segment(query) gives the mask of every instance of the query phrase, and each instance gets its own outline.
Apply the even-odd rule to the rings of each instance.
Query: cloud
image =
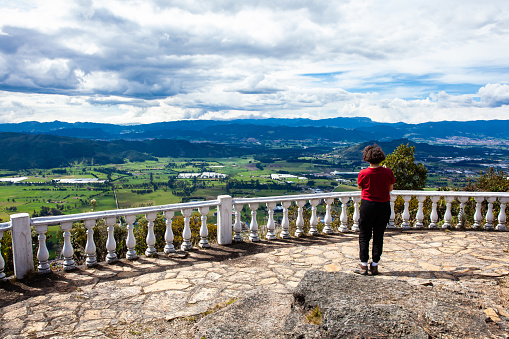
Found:
[[[123,122],[188,119],[222,119],[242,117],[301,117],[322,118],[358,115],[386,121],[416,122],[451,118],[472,119],[507,116],[509,63],[509,5],[506,1],[494,0],[487,3],[470,0],[457,4],[435,0],[417,4],[399,0],[377,1],[371,0],[334,2],[322,0],[302,0],[278,2],[261,0],[247,2],[228,0],[64,1],[21,1],[0,3],[0,92],[0,119],[22,122],[23,118]],[[24,103],[23,108],[10,104],[14,101]]]

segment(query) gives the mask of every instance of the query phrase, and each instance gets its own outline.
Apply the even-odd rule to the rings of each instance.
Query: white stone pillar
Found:
[[[465,213],[465,206],[466,202],[469,200],[469,197],[465,196],[459,196],[458,199],[460,203],[460,210],[458,214],[458,223],[456,226],[457,229],[461,228],[464,222],[466,222]]]
[[[354,207],[353,222],[352,231],[357,232],[361,229],[359,229],[360,207],[359,204],[361,200],[361,197],[357,196],[353,197],[352,198],[352,199],[354,203]]]
[[[249,238],[251,242],[256,242],[260,240],[258,236],[258,224],[256,219],[257,211],[259,204],[257,203],[250,203],[249,206],[251,210],[250,234]]]
[[[166,254],[175,253],[175,250],[173,242],[174,240],[174,236],[172,228],[172,219],[174,216],[174,211],[164,211],[166,229],[165,227],[165,242],[164,253]]]
[[[344,233],[349,231],[348,224],[347,208],[347,204],[350,199],[350,197],[340,197],[341,205],[342,203],[341,207],[340,224],[339,231]]]
[[[334,203],[334,198],[325,198],[324,201],[326,205],[326,213],[324,219],[324,225],[323,233],[328,234],[332,234],[333,232],[331,225],[332,223],[332,216],[331,212],[333,201]]]
[[[137,259],[137,254],[135,249],[136,245],[136,240],[134,234],[134,224],[136,220],[136,215],[126,215],[125,218],[127,226],[126,225],[127,231],[126,246],[127,248],[126,259],[131,260],[133,260]]]
[[[86,219],[88,220],[84,220],[84,225],[87,230],[86,232],[87,236],[87,240],[85,248],[85,251],[87,255],[86,262],[86,266],[88,267],[92,267],[97,265],[96,251],[96,247],[93,236],[94,232],[93,228],[94,228],[96,224],[96,220],[94,219]]]
[[[284,239],[288,239],[290,238],[289,227],[289,223],[288,210],[291,205],[291,202],[287,201],[283,202],[282,201],[283,212],[283,216],[281,224],[282,230],[280,236]]]
[[[37,253],[38,265],[38,273],[50,273],[51,271],[48,261],[49,257],[49,252],[47,248],[46,241],[46,234],[48,229],[48,225],[39,225],[35,227],[38,237],[38,242],[39,244]]]
[[[296,203],[298,207],[298,215],[296,221],[296,230],[295,235],[296,237],[300,237],[304,233],[303,226],[304,228],[303,208],[305,206],[306,202],[305,200],[297,200]]]
[[[152,213],[148,213],[145,215],[147,222],[147,233],[146,240],[147,248],[144,254],[148,257],[154,256],[157,252],[156,248],[155,247],[156,240],[154,230],[154,222],[157,217],[157,213],[155,212],[150,212]]]
[[[317,228],[318,223],[317,212],[317,206],[320,202],[320,199],[311,199],[309,201],[312,207],[312,214],[310,220],[310,227],[309,234],[311,235],[315,235],[318,233]]]
[[[269,240],[274,240],[276,239],[275,230],[274,211],[273,211],[276,206],[276,202],[270,202],[266,204],[268,212],[268,217],[267,226],[266,224],[267,230],[266,239]]]
[[[414,228],[418,229],[423,228],[423,222],[424,218],[423,205],[426,198],[426,196],[417,196],[418,204],[418,210],[416,214],[416,220],[414,226]]]
[[[389,222],[387,228],[391,228],[390,229],[397,227],[395,225],[395,202],[398,196],[391,193],[390,198],[391,214],[389,220]]]
[[[72,222],[63,222],[60,226],[63,232],[63,236],[64,242],[62,250],[62,255],[64,259],[63,267],[65,271],[76,269],[75,262],[73,259],[74,251],[70,240],[71,236],[70,230],[72,229]]]
[[[192,236],[190,226],[190,217],[192,213],[192,209],[182,209],[181,212],[184,218],[184,227],[182,237],[183,237],[183,241],[181,245],[181,250],[186,251],[190,250],[192,249],[191,236]]]
[[[506,225],[505,227],[506,221],[506,205],[509,200],[509,198],[499,198],[500,204],[500,211],[498,217],[498,225],[496,226],[496,230],[501,231],[506,231]]]
[[[444,215],[444,223],[442,226],[443,229],[450,228],[451,228],[452,212],[451,214],[452,204],[453,200],[454,202],[455,197],[449,196],[445,196],[444,199],[446,203],[446,211]]]
[[[430,198],[432,202],[432,211],[430,215],[430,221],[429,228],[438,228],[438,223],[437,225],[438,220],[438,216],[437,207],[438,201],[440,200],[440,196],[431,196]]]
[[[480,196],[477,196],[473,198],[476,202],[476,211],[474,215],[474,223],[472,226],[473,229],[477,229],[481,228],[481,224],[482,218],[481,209],[482,205],[481,205],[484,200],[484,197]]]
[[[242,242],[243,240],[241,234],[242,230],[241,219],[241,213],[243,206],[243,204],[234,204],[235,211],[235,215],[234,232],[235,232],[234,239],[235,242]]]
[[[21,213],[10,215],[12,228],[11,232],[13,257],[14,271],[15,276],[19,279],[23,279],[27,274],[34,271],[34,267],[32,243],[30,221],[30,217],[28,213]]]
[[[201,220],[200,237],[199,247],[204,248],[209,248],[211,247],[208,241],[207,215],[209,211],[209,207],[199,207],[198,210],[201,216]]]
[[[410,219],[409,206],[409,202],[411,198],[411,196],[407,195],[403,195],[402,197],[404,201],[404,211],[402,215],[402,221],[403,219],[401,226],[402,229],[407,229],[411,228],[409,221]]]
[[[109,264],[113,263],[117,261],[116,248],[116,242],[114,238],[114,226],[116,222],[116,217],[108,217],[104,218],[107,229],[108,235],[106,245],[107,252],[108,252],[106,256],[106,262]]]
[[[225,245],[232,244],[232,197],[228,195],[222,195],[218,197],[219,204],[217,210],[217,240],[219,245]]]
[[[4,272],[5,262],[2,255],[1,251],[0,250],[0,281],[7,281],[6,276]],[[2,240],[4,231],[2,230],[0,230],[0,241]]]
[[[493,230],[494,228],[493,223],[494,217],[493,208],[493,204],[496,200],[498,198],[494,197],[487,197],[486,199],[488,203],[488,209],[485,218],[485,222],[484,229],[489,230]]]

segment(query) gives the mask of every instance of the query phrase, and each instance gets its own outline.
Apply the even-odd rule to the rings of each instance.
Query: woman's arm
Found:
[[[394,184],[391,184],[389,187],[389,191],[390,193],[393,189],[394,188]]]

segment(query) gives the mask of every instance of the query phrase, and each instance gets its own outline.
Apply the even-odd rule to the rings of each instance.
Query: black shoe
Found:
[[[361,264],[359,265],[360,269],[355,270],[354,273],[362,275],[368,275],[368,267],[367,265],[365,266]]]
[[[372,266],[374,265],[370,264],[369,269],[371,273],[371,275],[378,275],[379,273],[378,269],[378,265],[376,266]]]

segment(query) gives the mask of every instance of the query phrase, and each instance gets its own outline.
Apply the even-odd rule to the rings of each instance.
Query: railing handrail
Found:
[[[468,197],[489,196],[494,197],[509,198],[509,192],[487,192],[465,191],[429,191],[407,190],[395,190],[391,192],[391,195],[395,195],[420,196],[439,196],[443,197],[448,196],[459,197],[464,196]]]
[[[241,198],[233,199],[233,204],[249,204],[256,203],[279,202],[293,201],[304,200],[325,199],[329,198],[350,197],[356,197],[361,195],[361,191],[352,191],[348,192],[342,192],[320,193],[309,194],[295,195],[290,195],[267,197],[245,198]]]
[[[36,226],[58,224],[64,222],[70,222],[84,220],[101,219],[107,217],[120,217],[124,216],[145,214],[163,211],[173,211],[185,209],[194,209],[204,207],[213,207],[219,205],[219,200],[210,200],[208,201],[192,202],[143,207],[114,210],[80,213],[76,214],[31,218],[31,225]]]
[[[8,222],[0,223],[0,231],[7,231],[12,230],[12,225],[10,221]]]

